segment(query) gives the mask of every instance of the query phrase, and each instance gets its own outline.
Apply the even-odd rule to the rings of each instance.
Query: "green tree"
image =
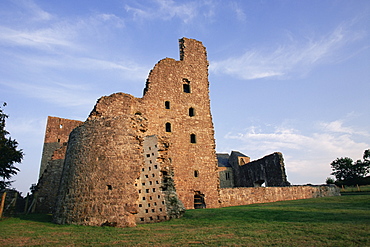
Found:
[[[0,177],[3,181],[0,181],[0,190],[1,190],[9,186],[13,182],[8,180],[14,175],[16,175],[19,170],[15,165],[15,163],[20,163],[23,158],[23,153],[21,149],[17,151],[18,143],[16,140],[11,139],[11,137],[7,137],[10,133],[5,130],[5,121],[8,116],[4,113],[2,108],[0,106]],[[3,107],[5,107],[7,103],[3,103]]]
[[[342,158],[338,158],[331,163],[331,165],[333,172],[330,174],[335,176],[338,182],[339,181],[346,181],[365,177],[368,174],[370,170],[370,149],[364,151],[363,160],[358,160],[355,162],[350,158],[346,157]]]

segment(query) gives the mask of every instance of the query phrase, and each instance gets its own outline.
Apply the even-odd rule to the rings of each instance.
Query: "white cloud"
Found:
[[[52,19],[53,18],[52,14],[49,13],[40,8],[40,7],[31,0],[14,0],[16,1],[12,1],[15,3],[25,11],[31,16],[31,20],[38,21],[47,21]]]
[[[231,8],[235,13],[238,20],[242,22],[245,22],[247,18],[245,13],[238,3],[236,2],[231,2],[230,4]]]
[[[187,23],[192,21],[201,14],[206,17],[210,17],[213,16],[213,3],[209,1],[188,1],[179,3],[172,0],[154,0],[155,7],[150,7],[142,5],[135,7],[129,6],[131,5],[126,5],[126,11],[131,12],[135,19],[159,19],[168,21],[174,18],[178,18],[182,20],[182,22]],[[206,9],[201,9],[202,7],[206,7]]]
[[[34,83],[7,82],[0,82],[1,87],[9,87],[15,90],[21,94],[30,97],[41,99],[47,102],[56,104],[62,106],[68,107],[85,106],[89,106],[94,105],[95,99],[96,101],[96,96],[91,92],[87,86],[80,83],[76,84],[54,83],[44,83],[40,84]]]
[[[0,37],[0,42],[12,46],[27,46],[40,49],[49,49],[53,47],[63,46],[68,47],[72,47],[74,46],[70,39],[71,34],[71,30],[67,31],[60,27],[55,29],[49,28],[32,30],[16,30],[11,28],[0,26],[0,31],[2,34]]]
[[[362,37],[364,32],[351,32],[346,24],[342,24],[329,34],[319,39],[310,38],[303,41],[290,41],[290,45],[281,45],[273,50],[269,49],[252,49],[245,52],[240,57],[232,57],[222,61],[213,61],[210,65],[210,70],[215,73],[222,73],[238,77],[245,80],[256,79],[270,77],[288,77],[295,73],[305,74],[315,66],[323,62],[336,62],[338,59],[337,51],[344,46]]]
[[[337,120],[327,123],[321,122],[318,126],[321,128],[315,130],[314,133],[307,135],[301,133],[296,129],[284,126],[274,127],[272,131],[267,131],[259,127],[251,126],[242,133],[229,133],[223,138],[228,139],[233,139],[239,147],[237,149],[252,157],[252,159],[257,159],[267,154],[278,151],[283,153],[288,174],[294,175],[291,178],[293,182],[308,178],[312,181],[305,182],[324,182],[326,177],[330,175],[330,164],[335,158],[345,156],[353,158],[355,160],[361,158],[364,150],[369,148],[370,143],[360,142],[355,135],[365,135],[369,136],[370,133],[356,130],[352,127],[347,126],[343,126],[343,120]]]

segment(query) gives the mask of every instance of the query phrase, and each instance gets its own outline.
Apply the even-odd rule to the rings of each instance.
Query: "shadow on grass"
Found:
[[[341,192],[342,197],[343,196],[345,196],[352,195],[350,196],[355,195],[370,195],[370,192],[368,191],[363,191],[365,192],[359,191],[357,192]]]
[[[52,215],[50,214],[20,214],[16,216],[13,218],[18,218],[22,220],[33,221],[37,222],[52,223]]]

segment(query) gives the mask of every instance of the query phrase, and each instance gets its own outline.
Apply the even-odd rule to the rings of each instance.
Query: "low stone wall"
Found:
[[[298,186],[276,187],[263,187],[251,188],[247,187],[229,188],[220,189],[220,206],[225,207],[243,205],[259,203],[263,203],[279,201],[292,200],[314,198],[321,197],[336,196],[340,196],[340,189],[333,185],[323,185],[321,186]]]

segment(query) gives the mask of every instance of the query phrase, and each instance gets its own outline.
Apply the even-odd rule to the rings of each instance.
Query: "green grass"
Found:
[[[50,222],[51,215],[25,215],[18,218],[8,218],[0,221],[0,245],[5,246],[99,246],[103,245],[108,246],[196,246],[200,245],[215,246],[344,246],[370,246],[370,193],[334,197],[289,201],[215,209],[188,210],[183,218],[160,223],[141,225],[131,228],[92,227],[68,225],[56,225]]]
[[[363,185],[361,186],[343,186],[341,189],[341,193],[354,192],[370,192],[370,185]]]

